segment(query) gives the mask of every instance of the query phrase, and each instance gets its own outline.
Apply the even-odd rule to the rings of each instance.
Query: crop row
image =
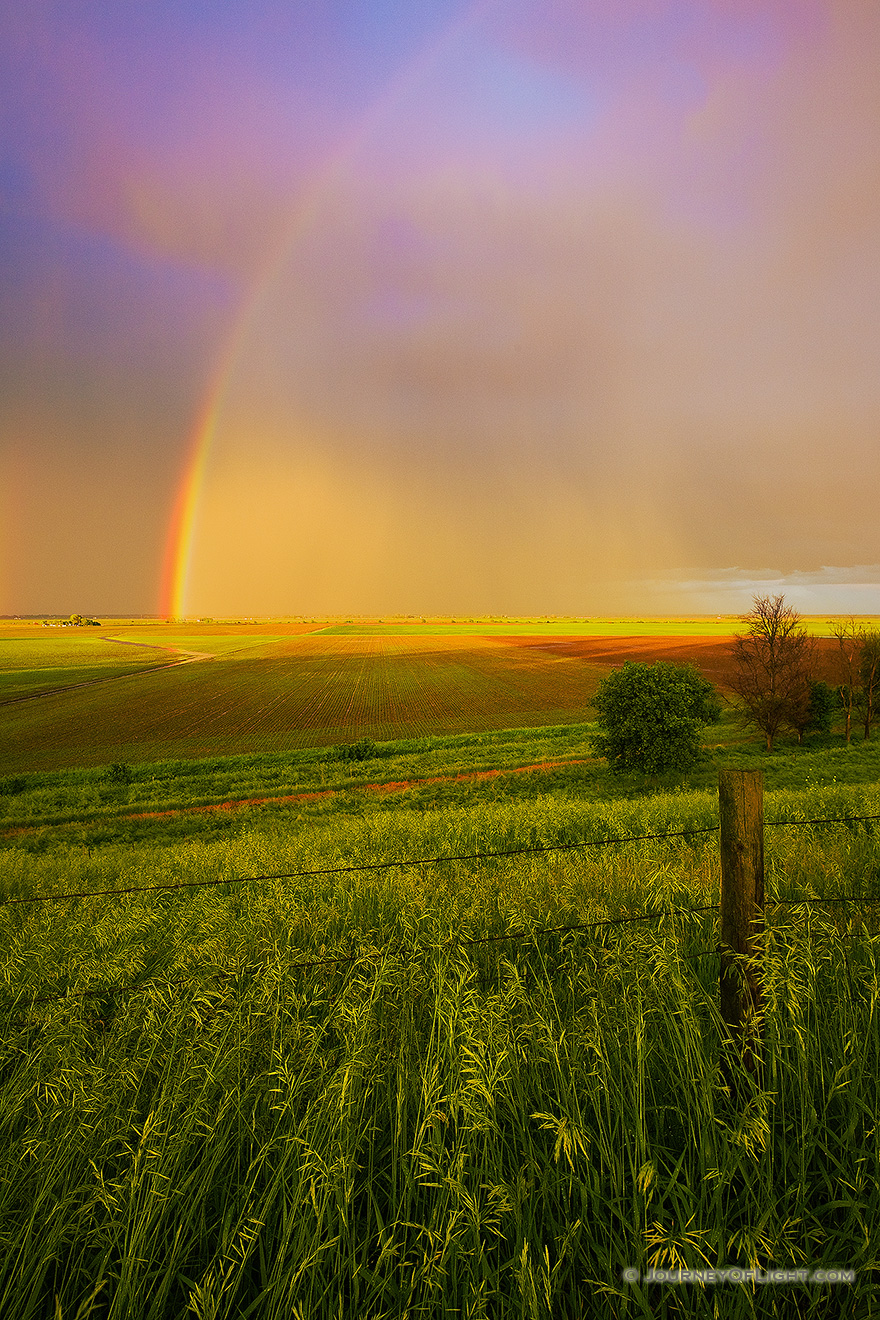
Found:
[[[514,725],[564,722],[588,718],[586,702],[596,682],[597,667],[575,658],[565,660],[492,641],[480,643],[471,638],[302,637],[187,664],[93,688],[58,694],[40,701],[6,708],[0,721],[0,755],[9,769],[130,759],[225,755],[354,740],[361,736],[384,739]]]

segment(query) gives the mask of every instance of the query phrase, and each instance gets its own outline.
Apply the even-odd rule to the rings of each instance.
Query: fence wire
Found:
[[[442,864],[449,862],[473,861],[558,852],[574,851],[629,842],[676,838],[718,832],[718,823],[708,826],[635,835],[615,836],[571,843],[539,845],[521,848],[409,859],[399,859],[361,864],[238,877],[227,877],[162,885],[135,886],[113,889],[93,890],[0,899],[0,905],[18,905],[150,892],[160,892],[271,880],[314,877]],[[880,819],[880,814],[872,815],[765,822],[765,827],[780,826],[802,827],[808,825],[845,823],[849,824]]]
[[[539,845],[521,848],[409,859],[398,859],[347,866],[342,866],[240,877],[229,877],[164,885],[137,886],[97,891],[86,891],[0,899],[0,905],[24,904],[145,892],[164,891],[281,879],[304,878],[441,864],[449,862],[472,861],[557,852],[573,851],[633,841],[652,840],[715,832],[719,826],[713,825],[685,830],[611,837],[565,844]]]
[[[434,865],[452,862],[473,861],[581,850],[630,842],[679,838],[718,832],[718,823],[708,826],[635,835],[613,836],[564,844],[538,845],[522,848],[406,859],[239,877],[226,877],[164,885],[132,886],[119,889],[93,890],[0,899],[0,906],[29,904],[151,892],[162,892],[273,880],[315,877]],[[667,909],[623,917],[521,931],[447,942],[461,948],[507,941],[537,940],[549,934],[591,930],[718,910],[719,903],[691,908]],[[158,982],[148,979],[128,986],[112,986],[42,995],[29,1000],[26,1007],[73,998],[99,997],[143,992]],[[850,898],[774,899],[766,907],[848,905],[856,907],[880,906],[880,900],[863,900]],[[879,813],[873,815],[767,821],[765,827],[797,827],[834,824],[853,824],[880,819]],[[289,970],[304,970],[323,966],[351,964],[366,960],[367,954],[352,954],[291,964]],[[204,972],[161,982],[166,985],[188,984],[205,976]],[[235,977],[237,971],[208,972],[211,979]],[[717,947],[688,955],[689,959],[710,956],[719,952]],[[419,946],[412,952],[427,952],[437,946]]]

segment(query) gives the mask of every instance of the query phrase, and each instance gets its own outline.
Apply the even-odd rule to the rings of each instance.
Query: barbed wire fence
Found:
[[[638,834],[613,835],[573,842],[412,858],[169,883],[0,898],[0,907],[32,905],[275,881],[362,873],[577,851],[628,843],[682,838],[713,833],[720,835],[722,850],[722,893],[720,904],[661,909],[614,918],[513,931],[472,938],[451,938],[447,945],[465,948],[504,942],[537,941],[554,934],[591,931],[715,911],[722,912],[720,939],[716,946],[685,956],[691,958],[721,956],[722,1008],[726,982],[729,990],[726,1020],[735,1032],[741,1032],[744,1019],[761,1007],[755,996],[754,977],[746,979],[747,998],[743,1000],[742,976],[734,986],[733,968],[756,963],[756,937],[763,928],[765,908],[848,906],[856,908],[880,908],[880,899],[832,898],[777,899],[765,904],[763,894],[763,828],[801,828],[839,824],[851,826],[880,820],[880,814],[763,821],[763,784],[761,771],[722,771],[719,780],[720,820],[712,825]],[[150,975],[129,985],[118,984],[36,995],[7,1008],[27,1008],[44,1003],[142,993],[161,982]],[[741,861],[744,840],[751,830],[754,840],[760,836],[760,854],[742,876],[742,866],[725,867],[725,823],[734,854]],[[724,782],[742,792],[744,784],[751,792],[752,810],[741,819],[725,819]],[[349,953],[292,963],[287,970],[293,971],[364,962],[372,953]],[[164,986],[192,983],[206,975],[212,979],[235,977],[239,971],[207,970],[161,981]],[[409,951],[428,953],[436,946],[422,945]]]

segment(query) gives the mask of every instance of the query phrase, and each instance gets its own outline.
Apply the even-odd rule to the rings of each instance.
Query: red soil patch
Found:
[[[444,775],[413,780],[383,782],[352,786],[353,789],[379,793],[402,792],[434,783],[477,781],[493,778],[503,774],[518,774],[541,770],[545,771],[562,766],[586,763],[584,758],[566,761],[546,762],[518,767],[506,767],[481,771],[465,772],[455,775]],[[114,819],[143,819],[217,811],[232,811],[249,807],[270,804],[294,804],[336,796],[348,790],[327,789],[288,795],[269,796],[230,800],[220,803],[154,812],[132,813]]]

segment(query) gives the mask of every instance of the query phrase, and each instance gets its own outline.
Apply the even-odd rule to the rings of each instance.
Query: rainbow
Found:
[[[232,355],[228,350],[222,357],[222,365],[204,399],[188,447],[188,454],[175,498],[167,533],[161,575],[159,613],[170,618],[179,618],[185,615],[196,529],[198,502],[207,468],[211,445],[223,405],[227,380],[232,368]],[[237,334],[229,344],[236,349],[240,341]]]
[[[264,300],[296,246],[319,215],[322,204],[332,184],[340,179],[355,153],[386,116],[411,91],[444,53],[500,0],[474,0],[401,69],[353,130],[325,163],[292,216],[291,226],[241,303],[195,419],[168,526],[160,579],[159,613],[170,618],[184,618],[188,608],[200,503],[213,443],[240,350]]]

